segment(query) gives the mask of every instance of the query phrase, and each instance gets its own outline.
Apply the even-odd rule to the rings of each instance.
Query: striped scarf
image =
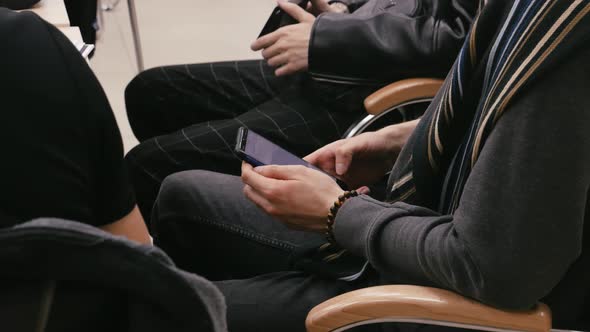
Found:
[[[556,61],[563,59],[580,43],[582,38],[568,38],[580,29],[575,30],[579,22],[585,18],[590,10],[590,0],[481,0],[479,14],[443,86],[425,113],[398,159],[390,177],[388,202],[400,201],[429,208],[443,214],[451,214],[457,209],[465,183],[489,135],[511,101]],[[295,256],[295,266],[311,273],[344,280],[354,280],[363,274],[369,263],[365,259],[351,255],[348,251],[338,246],[327,243],[319,247],[311,246]]]
[[[430,208],[444,214],[451,214],[457,209],[463,188],[488,136],[513,99],[555,61],[562,58],[577,41],[568,39],[576,30],[578,23],[585,18],[590,10],[590,0],[517,0],[513,2],[502,0],[489,0],[476,19],[452,69],[437,96],[426,112],[408,143],[410,151],[401,155],[390,179],[389,202],[401,201]]]

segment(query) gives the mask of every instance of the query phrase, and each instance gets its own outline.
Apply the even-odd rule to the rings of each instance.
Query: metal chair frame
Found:
[[[136,58],[136,63],[138,71],[139,72],[143,71],[145,68],[142,48],[138,21],[136,8],[134,0],[127,0],[131,28]],[[99,2],[99,21],[102,21],[102,11],[108,12],[114,10],[119,4],[121,0],[117,0],[110,2],[104,4],[102,0],[98,0]]]
[[[425,103],[430,102],[433,98],[421,98],[419,99],[411,100],[399,105],[396,105],[376,115],[367,114],[359,121],[350,126],[343,136],[343,138],[350,138],[360,134],[364,132],[365,130],[379,119],[393,111],[399,111],[403,118],[402,122],[406,121],[408,120],[405,115],[404,107],[421,103]]]

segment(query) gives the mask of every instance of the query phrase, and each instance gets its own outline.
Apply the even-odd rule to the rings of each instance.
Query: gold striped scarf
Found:
[[[389,202],[402,201],[431,208],[448,215],[456,210],[466,181],[488,136],[515,96],[547,68],[557,58],[565,56],[563,50],[570,48],[578,41],[567,39],[582,22],[589,24],[587,15],[590,10],[590,0],[519,0],[511,2],[503,0],[489,0],[478,15],[454,65],[438,95],[429,107],[409,142],[412,150],[400,158],[390,180]]]

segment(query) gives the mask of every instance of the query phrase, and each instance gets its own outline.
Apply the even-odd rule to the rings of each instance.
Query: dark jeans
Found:
[[[238,129],[244,125],[300,156],[304,156],[329,143],[342,137],[347,128],[364,113],[363,101],[366,96],[380,87],[374,86],[321,83],[316,82],[304,73],[283,77],[275,77],[274,69],[257,60],[173,66],[150,69],[137,76],[128,86],[125,95],[128,115],[132,129],[141,143],[127,154],[126,158],[140,209],[147,221],[151,215],[151,210],[162,181],[168,175],[185,170],[200,169],[238,175],[240,170],[240,161],[233,152]]]
[[[306,314],[316,305],[339,294],[369,285],[365,279],[352,283],[321,279],[292,270],[289,263],[293,250],[302,242],[321,235],[290,230],[261,211],[241,194],[243,186],[238,177],[203,171],[188,171],[172,175],[163,182],[159,197],[154,208],[153,225],[155,242],[182,268],[213,280],[222,280],[215,283],[225,295],[228,308],[228,324],[231,331],[303,331]]]
[[[307,241],[316,239],[322,235],[290,230],[260,210],[242,194],[243,185],[239,177],[203,171],[186,171],[169,176],[163,183],[152,216],[155,241],[180,267],[213,280],[225,296],[228,308],[227,315],[229,330],[242,332],[257,331],[305,332],[304,321],[309,311],[315,306],[326,300],[346,292],[379,284],[377,272],[373,271],[353,282],[324,279],[293,270],[290,263],[293,251]],[[356,328],[351,331],[382,331],[415,332],[447,331],[451,328],[427,326],[414,324],[376,324]]]

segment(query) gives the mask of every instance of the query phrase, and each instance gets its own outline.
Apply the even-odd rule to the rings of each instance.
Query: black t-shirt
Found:
[[[17,13],[0,8],[0,113],[0,228],[38,217],[57,217],[81,222],[97,226],[110,223],[128,214],[135,205],[135,199],[127,177],[123,156],[122,140],[111,109],[103,90],[87,64],[68,39],[54,27],[32,13]]]

